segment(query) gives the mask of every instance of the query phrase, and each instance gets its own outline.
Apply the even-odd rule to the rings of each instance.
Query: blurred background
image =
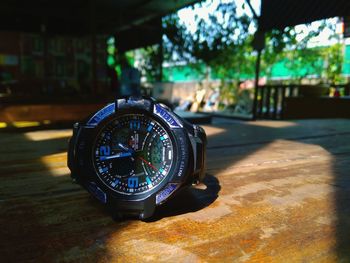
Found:
[[[123,95],[131,81],[123,78],[123,71],[128,72],[127,68],[135,70],[142,94],[150,95],[172,106],[178,113],[198,121],[210,121],[211,116],[224,116],[242,119],[281,119],[349,117],[350,33],[349,4],[345,1],[283,1],[240,0],[172,1],[94,1],[64,1],[56,2],[40,0],[27,2],[7,1],[0,2],[0,127],[15,127],[74,121],[83,118],[117,96]]]

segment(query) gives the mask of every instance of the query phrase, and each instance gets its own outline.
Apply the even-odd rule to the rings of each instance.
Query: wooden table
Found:
[[[145,222],[137,220],[114,222],[101,205],[78,186],[71,183],[66,163],[67,138],[71,135],[71,130],[47,130],[43,131],[0,133],[0,262],[143,262],[147,261],[186,262],[321,262],[350,262],[350,120],[309,120],[288,122],[276,121],[238,122],[215,119],[213,125],[204,127],[209,137],[207,171],[205,184],[185,192],[160,209],[153,221]]]

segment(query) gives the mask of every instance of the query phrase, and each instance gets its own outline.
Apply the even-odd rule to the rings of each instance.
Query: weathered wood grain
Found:
[[[192,262],[350,262],[350,120],[316,120],[289,122],[232,122],[216,119],[213,125],[205,127],[209,138],[207,175],[205,184],[184,192],[159,209],[154,219],[147,222],[133,220],[114,222],[101,206],[78,186],[71,183],[66,165],[67,138],[72,134],[70,130],[37,131],[22,133],[0,133],[0,262],[143,262],[147,261]]]
[[[43,121],[50,120],[51,122],[60,121],[73,121],[86,118],[87,115],[95,112],[105,105],[104,103],[94,103],[96,104],[88,103],[75,103],[73,104],[21,104],[17,105],[7,104],[0,105],[0,122],[4,122],[9,123],[16,121]]]

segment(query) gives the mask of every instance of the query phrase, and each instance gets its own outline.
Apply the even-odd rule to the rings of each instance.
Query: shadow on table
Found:
[[[201,188],[197,187],[191,187],[185,188],[175,196],[169,200],[164,204],[156,209],[156,211],[153,217],[147,220],[147,222],[152,222],[156,221],[165,217],[169,217],[183,214],[191,212],[195,212],[200,210],[208,206],[216,200],[219,192],[221,188],[218,179],[214,176],[210,174],[207,174],[203,182],[204,187]]]

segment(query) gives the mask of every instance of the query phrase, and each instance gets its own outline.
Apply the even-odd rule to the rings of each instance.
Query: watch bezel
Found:
[[[139,116],[143,116],[149,119],[158,123],[167,133],[171,142],[173,154],[175,156],[177,156],[177,149],[175,143],[175,139],[173,134],[167,127],[160,123],[158,119],[153,117],[155,115],[150,115],[144,112],[141,113],[136,111],[131,112],[129,109],[128,111],[122,114],[116,114],[107,119],[106,122],[102,123],[99,128],[92,144],[91,155],[91,159],[96,174],[102,183],[113,192],[123,195],[134,195],[136,196],[150,193],[165,181],[169,175],[174,172],[175,163],[173,158],[171,161],[171,165],[169,170],[167,174],[161,180],[156,186],[151,189],[146,190],[142,192],[134,192],[136,193],[128,192],[123,192],[115,190],[104,181],[101,177],[97,170],[96,165],[95,157],[96,144],[97,144],[101,134],[107,126],[109,126],[111,122],[113,122],[118,119],[122,118],[126,116],[131,116],[135,115]]]

